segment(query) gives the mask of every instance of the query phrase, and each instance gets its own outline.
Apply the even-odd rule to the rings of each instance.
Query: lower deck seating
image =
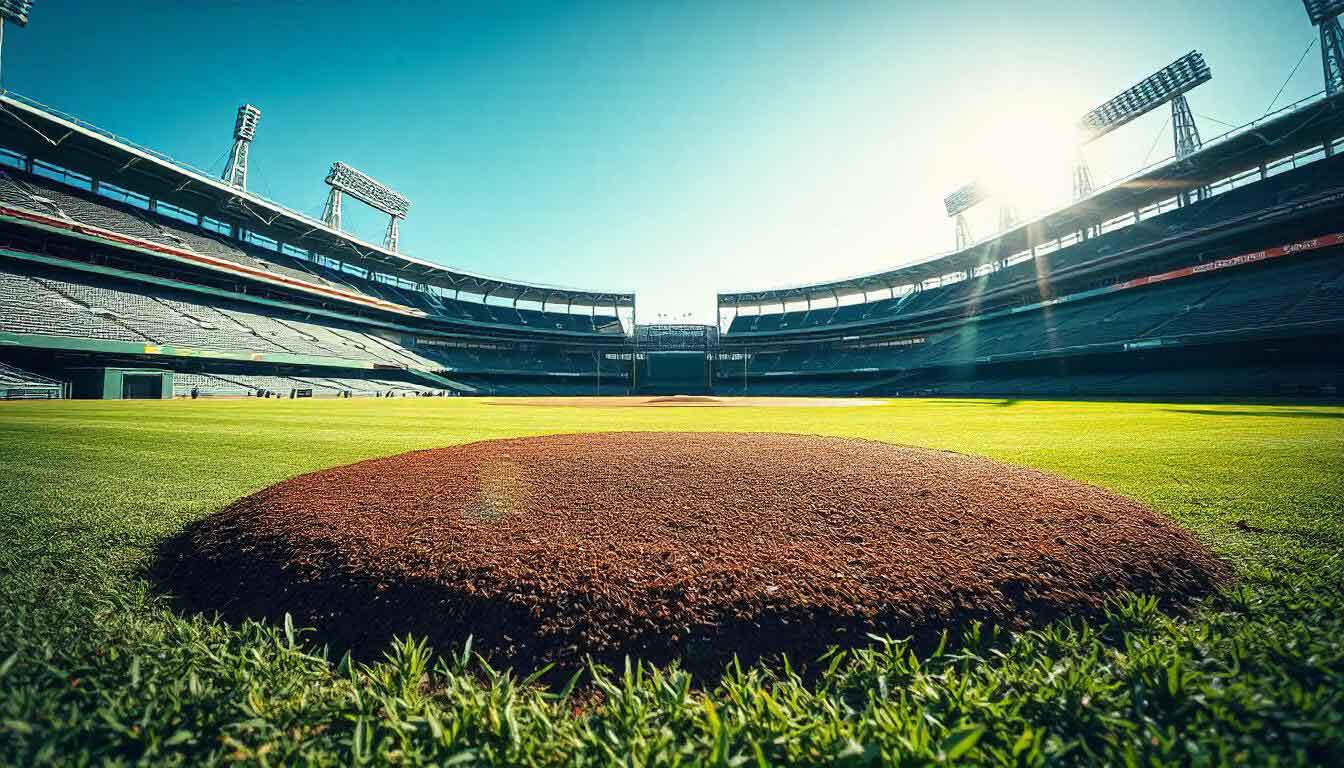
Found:
[[[11,365],[0,363],[0,399],[57,399],[62,397],[63,389],[61,382],[40,375]]]
[[[278,312],[269,315],[260,307],[143,286],[87,281],[80,275],[25,274],[9,264],[0,264],[0,332],[126,342],[223,352],[285,353],[320,358],[331,358],[387,366],[429,369],[439,364],[402,345],[375,332],[316,321]]]
[[[304,375],[289,376],[223,373],[175,373],[174,378],[174,396],[189,397],[194,389],[198,397],[254,397],[267,392],[273,397],[288,398],[291,392],[308,390],[315,397],[388,397],[408,395],[438,395],[443,390],[423,384],[385,379],[338,377],[327,377]]]
[[[1207,369],[1100,373],[1076,375],[1048,375],[980,378],[953,380],[930,377],[914,377],[870,386],[866,392],[875,395],[946,396],[1143,396],[1166,397],[1207,396],[1265,397],[1316,394],[1334,392],[1338,375],[1327,367],[1284,366],[1231,367]]]
[[[417,353],[434,361],[439,369],[460,372],[483,372],[542,373],[609,377],[628,376],[629,361],[608,359],[600,351],[582,348],[525,343],[513,347],[457,346],[423,345],[415,348]]]
[[[906,336],[910,344],[881,346],[877,341],[855,340],[835,343],[782,345],[777,342],[725,347],[725,351],[747,354],[747,374],[842,372],[870,369],[898,371],[943,367],[959,367],[1017,358],[1118,349],[1125,345],[1168,340],[1201,342],[1220,338],[1222,334],[1262,334],[1278,328],[1290,336],[1303,326],[1344,322],[1344,253],[1328,252],[1279,263],[1232,269],[976,321],[924,332],[913,328]],[[721,360],[715,376],[726,379],[743,376],[742,360]]]

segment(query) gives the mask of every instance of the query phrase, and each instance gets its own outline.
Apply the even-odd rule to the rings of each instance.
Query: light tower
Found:
[[[1076,123],[1077,135],[1073,173],[1073,191],[1075,202],[1089,196],[1094,190],[1093,178],[1083,153],[1086,145],[1169,102],[1172,106],[1173,139],[1176,157],[1183,160],[1201,148],[1201,139],[1185,94],[1196,87],[1212,79],[1211,71],[1198,51],[1192,51],[1082,116]],[[989,191],[980,183],[973,181],[945,198],[947,216],[956,218],[957,246],[959,250],[970,243],[964,212],[989,197]],[[1006,231],[1017,223],[1017,213],[1006,199],[999,209],[999,230]],[[1080,233],[1085,237],[1096,228],[1096,224],[1088,224]],[[1327,0],[1337,10],[1344,7],[1344,0]],[[1185,204],[1191,200],[1191,192],[1182,192],[1180,198]],[[1196,200],[1204,195],[1201,189],[1194,192]],[[1318,0],[1305,0],[1309,4]]]
[[[1198,150],[1202,143],[1190,108],[1184,94],[1211,79],[1211,72],[1200,53],[1193,51],[1087,113],[1077,123],[1079,136],[1074,167],[1074,198],[1078,201],[1093,191],[1093,180],[1083,152],[1083,147],[1166,103],[1171,102],[1175,157],[1182,159]]]
[[[1084,115],[1077,124],[1080,136],[1074,183],[1075,197],[1079,197],[1082,189],[1092,190],[1090,174],[1082,157],[1082,147],[1169,102],[1172,111],[1173,146],[1176,159],[1182,160],[1198,151],[1202,144],[1199,132],[1185,94],[1196,87],[1212,79],[1211,71],[1199,52],[1192,51]],[[1179,198],[1188,204],[1191,194],[1183,192]],[[1202,197],[1202,191],[1195,191],[1196,198]]]
[[[1075,149],[1075,158],[1073,172],[1073,201],[1078,201],[1090,195],[1094,189],[1094,185],[1092,175],[1084,154],[1081,142]]]
[[[0,0],[0,53],[2,53],[3,46],[4,28],[7,22],[21,27],[26,26],[31,8],[31,0]]]
[[[944,202],[947,216],[955,219],[956,235],[956,246],[959,251],[971,245],[972,240],[969,226],[964,214],[972,208],[987,199],[989,195],[984,185],[978,182],[971,182],[945,197]]]
[[[322,221],[335,230],[341,230],[342,196],[342,191],[335,186],[331,186],[328,193],[322,216]],[[331,180],[330,174],[326,182],[330,185]]]
[[[393,252],[398,251],[399,241],[398,222],[400,217],[396,215],[390,215],[388,223],[385,232],[384,243],[384,247]]]
[[[330,187],[322,217],[323,222],[335,229],[341,229],[341,211],[344,193],[349,195],[388,215],[389,219],[385,234],[384,245],[388,250],[397,251],[399,243],[398,222],[405,218],[411,206],[409,199],[369,176],[341,162],[335,162],[324,182]]]
[[[1174,142],[1177,158],[1184,158],[1198,149],[1200,145],[1199,137],[1189,105],[1184,96],[1187,92],[1212,79],[1211,71],[1200,53],[1192,51],[1084,115],[1078,122],[1082,146],[1092,142],[1168,102],[1172,105]]]
[[[1318,27],[1319,31],[1326,94],[1330,97],[1344,90],[1344,31],[1341,27],[1340,16],[1344,11],[1344,0],[1303,0],[1305,8],[1312,24]]]
[[[958,214],[955,218],[956,240],[956,249],[959,251],[969,247],[974,241],[969,225],[964,214]]]
[[[1187,99],[1183,95],[1175,98],[1171,101],[1174,153],[1177,159],[1183,159],[1199,150],[1202,145],[1202,141]]]
[[[248,103],[238,108],[234,131],[234,142],[225,168],[221,178],[233,187],[243,191],[247,190],[248,157],[250,144],[254,138],[261,111]]]

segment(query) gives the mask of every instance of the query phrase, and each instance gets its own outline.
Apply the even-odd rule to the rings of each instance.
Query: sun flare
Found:
[[[1078,153],[1078,137],[1074,124],[1062,110],[1054,110],[1038,105],[1025,106],[1004,115],[985,127],[972,151],[977,157],[977,166],[981,171],[981,180],[997,206],[1011,206],[1021,214],[1051,209],[1067,202],[1071,188],[1073,167]]]

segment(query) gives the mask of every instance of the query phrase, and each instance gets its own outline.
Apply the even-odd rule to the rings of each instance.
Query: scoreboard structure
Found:
[[[632,388],[636,393],[655,394],[709,394],[712,384],[712,365],[718,342],[718,327],[710,325],[667,324],[637,325],[633,337]]]

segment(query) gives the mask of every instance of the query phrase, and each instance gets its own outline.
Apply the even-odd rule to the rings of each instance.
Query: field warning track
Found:
[[[863,643],[867,632],[925,635],[977,619],[1020,628],[1061,614],[1096,611],[1108,597],[1135,590],[1178,601],[1210,591],[1229,571],[1175,525],[1135,502],[1098,488],[976,457],[853,439],[758,433],[598,433],[490,441],[400,455],[299,476],[242,499],[192,528],[166,552],[165,574],[189,606],[236,618],[293,616],[336,647],[376,653],[393,633],[426,635],[441,650],[474,635],[476,647],[498,662],[525,669],[549,662],[580,663],[586,655],[616,663],[626,654],[708,670],[735,653],[745,660],[781,652],[806,660],[833,644]]]

